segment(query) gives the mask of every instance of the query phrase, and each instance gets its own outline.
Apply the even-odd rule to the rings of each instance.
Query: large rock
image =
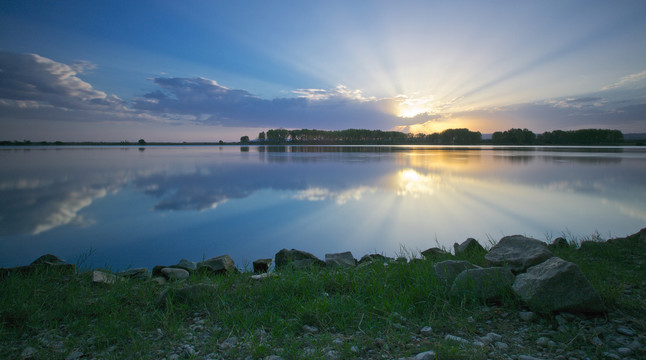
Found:
[[[182,303],[191,304],[209,301],[215,294],[217,290],[216,286],[204,284],[199,284],[177,289],[175,288],[169,288],[160,293],[156,301],[157,306],[164,307],[171,303]]]
[[[307,252],[293,249],[289,250],[285,249],[281,249],[275,256],[275,265],[276,269],[279,269],[285,267],[290,264],[295,268],[304,269],[313,266],[325,267],[325,263],[312,254]]]
[[[501,298],[507,293],[514,281],[514,275],[508,268],[498,267],[491,268],[482,268],[465,270],[456,277],[451,287],[451,295],[456,296],[465,296],[485,300],[497,300]]]
[[[566,311],[571,312],[600,312],[604,310],[602,299],[586,278],[580,268],[575,264],[556,257],[553,257],[540,264],[529,268],[526,273],[517,276],[512,288],[529,307],[535,311],[548,312]]]
[[[545,243],[539,240],[518,235],[504,237],[484,256],[491,266],[505,266],[511,269],[515,273],[519,273],[523,272],[530,267],[538,264],[554,256]]]
[[[92,282],[94,283],[113,284],[118,281],[123,281],[123,278],[116,276],[116,275],[106,271],[100,270],[93,270],[92,273]]]
[[[289,263],[286,267],[290,268],[293,270],[310,270],[323,267],[325,266],[325,262],[319,259],[303,259],[301,260],[295,260]]]
[[[0,268],[0,279],[1,279],[13,274],[20,274],[24,275],[39,274],[62,275],[70,275],[76,273],[76,265],[64,263],[64,261],[54,255],[46,254],[37,259],[29,265],[10,268]]]
[[[389,257],[384,256],[380,254],[369,254],[365,255],[360,259],[358,263],[361,264],[366,264],[376,262],[382,262],[382,263],[394,261],[394,259]]]
[[[189,272],[190,273],[196,271],[198,267],[198,263],[185,259],[181,259],[178,263],[178,264],[170,266],[171,267],[176,268],[183,269]]]
[[[253,262],[253,267],[254,273],[267,273],[272,262],[272,258],[265,258],[263,259],[259,259]]]
[[[622,246],[635,246],[641,244],[646,243],[646,228],[643,228],[638,232],[623,238],[615,238],[607,240],[607,243]]]
[[[188,271],[183,269],[177,268],[166,267],[166,268],[161,269],[161,273],[166,279],[171,280],[181,280],[189,278],[190,274]]]
[[[31,265],[47,265],[62,264],[65,262],[56,256],[51,254],[47,254],[40,257],[31,263]]]
[[[478,241],[472,238],[468,238],[462,244],[454,243],[454,251],[456,255],[462,253],[476,253],[481,252],[483,253],[487,251],[478,243]]]
[[[353,267],[357,265],[357,261],[349,251],[348,252],[329,254],[325,254],[325,260],[326,266],[331,267]]]
[[[444,250],[440,248],[436,247],[433,247],[428,249],[421,252],[421,255],[428,259],[432,259],[437,257],[441,257],[451,255],[451,254]]]
[[[232,258],[228,255],[223,255],[221,256],[215,257],[202,262],[198,263],[198,270],[203,271],[207,271],[216,274],[234,273],[238,271],[236,267]]]
[[[435,266],[435,271],[437,275],[440,279],[448,284],[452,284],[456,277],[465,270],[472,269],[481,268],[467,261],[452,260],[448,260],[437,263]]]

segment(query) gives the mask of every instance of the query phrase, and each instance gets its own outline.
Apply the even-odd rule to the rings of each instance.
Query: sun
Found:
[[[397,112],[397,116],[407,118],[412,118],[421,114],[429,113],[433,113],[433,109],[432,105],[434,98],[433,96],[425,96],[421,97],[402,95],[396,97],[398,105]]]

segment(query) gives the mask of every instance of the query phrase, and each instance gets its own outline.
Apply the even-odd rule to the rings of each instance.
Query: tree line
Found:
[[[259,133],[257,142],[265,144],[314,144],[323,145],[346,144],[374,144],[405,145],[409,144],[422,145],[479,145],[483,144],[506,145],[615,145],[624,143],[624,137],[622,132],[618,130],[594,129],[585,129],[568,131],[558,130],[537,134],[527,129],[514,128],[493,133],[491,140],[483,140],[481,133],[464,128],[458,129],[448,129],[438,133],[428,134],[415,134],[392,131],[357,129],[351,129],[335,131],[302,129],[298,130],[274,129]],[[248,136],[243,136],[240,141],[247,144],[250,140]]]

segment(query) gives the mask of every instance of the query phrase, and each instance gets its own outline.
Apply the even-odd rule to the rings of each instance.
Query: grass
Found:
[[[473,299],[450,297],[448,287],[435,276],[434,263],[454,257],[447,255],[428,260],[417,259],[409,262],[374,263],[352,269],[315,269],[306,272],[282,270],[275,276],[258,281],[251,279],[249,273],[211,277],[193,273],[188,281],[160,286],[150,281],[128,280],[110,285],[93,284],[89,273],[61,276],[54,274],[16,275],[0,280],[0,353],[16,359],[27,345],[38,349],[40,358],[63,359],[74,350],[108,359],[162,358],[175,351],[179,344],[192,344],[200,356],[184,353],[182,358],[201,358],[210,353],[219,353],[231,358],[262,358],[269,355],[279,355],[285,359],[299,359],[307,352],[307,358],[325,358],[326,351],[335,350],[341,358],[363,358],[382,355],[392,358],[411,356],[423,351],[435,350],[440,358],[475,359],[492,357],[486,349],[443,341],[443,334],[472,338],[487,321],[504,330],[502,315],[518,311],[523,307],[514,296],[506,297],[493,307]],[[622,244],[604,244],[573,240],[570,247],[554,249],[555,255],[578,264],[610,308],[624,312],[644,325],[646,318],[646,271],[644,263],[645,245],[637,240]],[[176,288],[199,283],[213,284],[217,290],[203,301],[191,303],[172,302],[167,308],[155,305],[158,295],[167,287]],[[485,266],[482,252],[461,257]],[[233,337],[238,338],[237,345],[224,350],[218,345]],[[430,325],[434,330],[432,336],[420,336],[419,329]],[[311,334],[304,330],[304,325],[316,327],[319,332]],[[185,339],[188,332],[196,334],[194,339]]]

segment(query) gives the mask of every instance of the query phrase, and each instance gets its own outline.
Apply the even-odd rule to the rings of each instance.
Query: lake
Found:
[[[646,226],[646,147],[595,148],[503,147],[321,146],[152,146],[144,147],[37,147],[0,149],[0,268],[27,264],[44,253],[52,253],[72,263],[90,253],[85,265],[91,267],[107,266],[113,270],[175,264],[182,258],[196,261],[228,253],[240,268],[249,267],[255,259],[271,257],[283,247],[309,251],[323,259],[326,253],[350,251],[357,258],[369,253],[410,256],[430,247],[443,246],[451,250],[453,243],[472,237],[485,244],[507,235],[522,234],[544,240],[564,235],[582,237],[597,234],[604,238],[629,235]]]

